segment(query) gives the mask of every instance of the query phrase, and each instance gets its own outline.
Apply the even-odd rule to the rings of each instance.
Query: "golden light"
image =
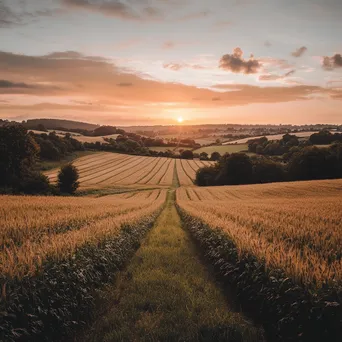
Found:
[[[179,122],[177,123],[183,123],[184,119],[183,121],[183,117],[178,117],[177,121]]]

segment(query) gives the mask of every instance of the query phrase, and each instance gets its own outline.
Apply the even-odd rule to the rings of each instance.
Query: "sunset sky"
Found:
[[[342,123],[342,0],[32,0],[0,0],[0,117],[19,121],[31,118],[59,118],[103,124],[126,125],[174,124],[180,115],[187,124],[217,123],[292,123],[296,124],[315,123]]]

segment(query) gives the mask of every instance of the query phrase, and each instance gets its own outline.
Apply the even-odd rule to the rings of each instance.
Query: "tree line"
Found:
[[[62,167],[58,175],[58,181],[57,186],[50,184],[48,177],[36,170],[36,162],[41,159],[48,159],[57,160],[71,152],[84,149],[83,145],[70,137],[61,138],[51,132],[49,135],[38,136],[28,133],[25,127],[19,124],[6,124],[0,127],[0,193],[15,194],[21,193],[30,194],[51,194],[55,195],[67,193],[71,194],[75,192],[78,187],[78,171],[73,165],[69,164]]]
[[[197,171],[196,178],[196,184],[200,186],[230,185],[251,184],[289,181],[331,179],[342,178],[342,143],[336,143],[326,148],[320,148],[313,146],[307,146],[291,149],[284,157],[283,161],[277,161],[265,156],[249,156],[243,153],[224,154],[214,166],[201,168]]]

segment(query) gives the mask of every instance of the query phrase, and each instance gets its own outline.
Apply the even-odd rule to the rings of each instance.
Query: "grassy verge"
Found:
[[[314,293],[296,284],[288,278],[279,270],[266,268],[264,264],[251,255],[241,255],[232,241],[219,229],[213,229],[201,221],[190,216],[178,207],[184,225],[191,233],[199,245],[209,263],[213,265],[220,280],[224,283],[229,292],[233,288],[243,309],[251,315],[258,323],[263,325],[269,341],[289,341],[304,342],[339,341],[342,334],[342,309],[341,302],[342,296],[341,291],[333,291],[327,287],[322,289],[321,293]]]
[[[141,240],[152,226],[158,213],[145,219],[135,226],[123,226],[120,234],[109,238],[96,245],[88,244],[78,250],[76,254],[69,258],[56,262],[49,261],[45,262],[40,273],[36,276],[10,280],[0,276],[1,295],[0,300],[0,341],[62,341],[75,330],[85,325],[85,321],[91,320],[98,297],[96,290],[101,289],[107,283],[112,282],[115,275],[127,262],[139,246]]]
[[[167,205],[126,271],[121,272],[114,286],[105,293],[106,298],[111,300],[112,306],[105,315],[96,321],[90,330],[79,340],[96,341],[246,341],[263,341],[260,331],[243,318],[239,313],[232,312],[220,290],[212,281],[210,276],[196,256],[195,248],[186,232],[181,228],[180,219],[174,204],[174,192],[171,191]]]
[[[78,151],[72,153],[67,156],[66,156],[60,160],[56,161],[48,161],[46,160],[42,161],[38,161],[36,165],[36,170],[39,171],[46,171],[61,167],[61,166],[71,162],[78,158],[92,154],[96,153],[97,152],[89,151]]]

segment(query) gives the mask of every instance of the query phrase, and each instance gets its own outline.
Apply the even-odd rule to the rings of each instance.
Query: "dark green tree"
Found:
[[[193,152],[190,150],[185,150],[181,152],[181,158],[184,159],[193,159]]]
[[[239,153],[232,154],[220,163],[221,169],[217,179],[218,184],[225,185],[230,185],[247,184],[252,182],[253,172],[253,167],[252,163],[250,159],[246,154]]]
[[[61,167],[60,171],[58,175],[58,184],[59,188],[62,193],[74,194],[77,189],[79,186],[79,181],[78,183],[79,176],[77,168],[73,165],[72,164],[68,164],[62,167]]]
[[[211,155],[210,160],[215,161],[219,161],[221,158],[221,156],[219,152],[213,152]]]
[[[6,124],[0,128],[0,186],[9,187],[16,186],[33,167],[39,155],[39,147],[34,138],[31,134],[28,134],[26,128],[19,124]]]

